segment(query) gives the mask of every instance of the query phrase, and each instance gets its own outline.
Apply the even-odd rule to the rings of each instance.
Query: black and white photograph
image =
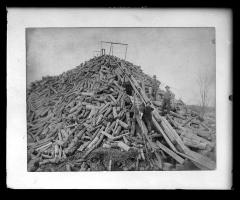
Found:
[[[16,62],[8,56],[8,80],[8,98],[9,104],[8,125],[8,158],[7,167],[10,175],[8,179],[13,187],[50,188],[90,188],[193,188],[213,186],[215,180],[219,188],[229,187],[231,137],[230,120],[230,111],[228,97],[231,93],[229,72],[230,68],[229,56],[231,41],[229,32],[218,32],[229,25],[228,13],[215,12],[217,17],[207,21],[201,18],[213,16],[212,12],[203,16],[200,12],[177,12],[172,15],[164,10],[158,14],[157,10],[140,10],[121,12],[121,9],[95,10],[95,16],[91,18],[91,11],[65,10],[39,10],[38,18],[32,17],[31,9],[24,13],[20,10],[12,9],[10,13],[8,29],[8,55],[15,55]],[[169,26],[165,20],[167,15],[169,19]],[[80,21],[72,21],[74,17]],[[16,44],[17,38],[22,38]],[[115,16],[111,20],[109,16]],[[15,171],[16,166],[20,169]]]
[[[215,91],[215,28],[182,28],[177,28],[26,28],[27,66],[27,134],[28,171],[110,171],[176,170],[214,170],[216,166]]]

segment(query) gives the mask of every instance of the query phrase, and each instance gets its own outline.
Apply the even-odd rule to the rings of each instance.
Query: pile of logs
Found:
[[[150,100],[146,94],[146,87],[151,87],[152,81],[151,77],[143,73],[140,67],[113,56],[105,55],[95,57],[71,70],[65,72],[59,76],[43,77],[42,80],[33,82],[27,90],[27,135],[28,171],[80,171],[103,170],[188,170],[185,163],[192,163],[192,169],[215,169],[215,162],[209,154],[215,152],[215,132],[209,128],[197,114],[192,112],[187,112],[180,114],[176,111],[172,111],[166,116],[161,116],[161,104]],[[141,117],[141,111],[140,107],[145,105],[149,101],[154,109],[152,120],[153,131],[149,133]],[[131,97],[127,94],[123,84],[126,78],[132,86],[134,93]],[[98,167],[93,163],[98,163]]]

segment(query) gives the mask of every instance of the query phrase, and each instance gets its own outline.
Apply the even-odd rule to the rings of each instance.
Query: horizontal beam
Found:
[[[105,43],[116,44],[125,45],[129,45],[124,43],[111,42],[105,41],[101,41],[101,43]]]

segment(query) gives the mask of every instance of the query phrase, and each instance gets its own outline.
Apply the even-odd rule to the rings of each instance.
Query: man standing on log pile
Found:
[[[151,107],[151,103],[149,102],[148,101],[145,107],[144,106],[143,114],[142,118],[145,123],[146,123],[149,134],[151,132],[152,128],[151,128],[153,123],[152,120],[152,111],[155,110]]]
[[[157,99],[157,93],[159,88],[160,82],[156,79],[156,75],[153,75],[153,81],[152,94],[153,100],[156,101]]]
[[[165,115],[169,113],[171,108],[171,101],[174,96],[174,94],[170,91],[170,87],[168,86],[164,87],[166,88],[166,92],[164,93],[163,100],[163,104],[162,109],[164,115],[165,113]]]
[[[130,82],[126,76],[127,76],[125,69],[124,71],[125,75],[124,73],[124,78],[123,87],[124,87],[126,92],[129,96],[133,96],[133,90],[132,86]]]
[[[129,95],[125,95],[124,98],[124,105],[126,109],[130,110],[131,109],[133,104],[130,96]]]

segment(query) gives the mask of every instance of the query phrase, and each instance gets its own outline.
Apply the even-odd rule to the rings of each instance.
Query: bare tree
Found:
[[[202,118],[205,115],[207,107],[209,103],[209,90],[212,80],[211,82],[211,78],[210,74],[205,72],[206,73],[198,73],[197,80],[199,88],[200,99],[201,113]]]

